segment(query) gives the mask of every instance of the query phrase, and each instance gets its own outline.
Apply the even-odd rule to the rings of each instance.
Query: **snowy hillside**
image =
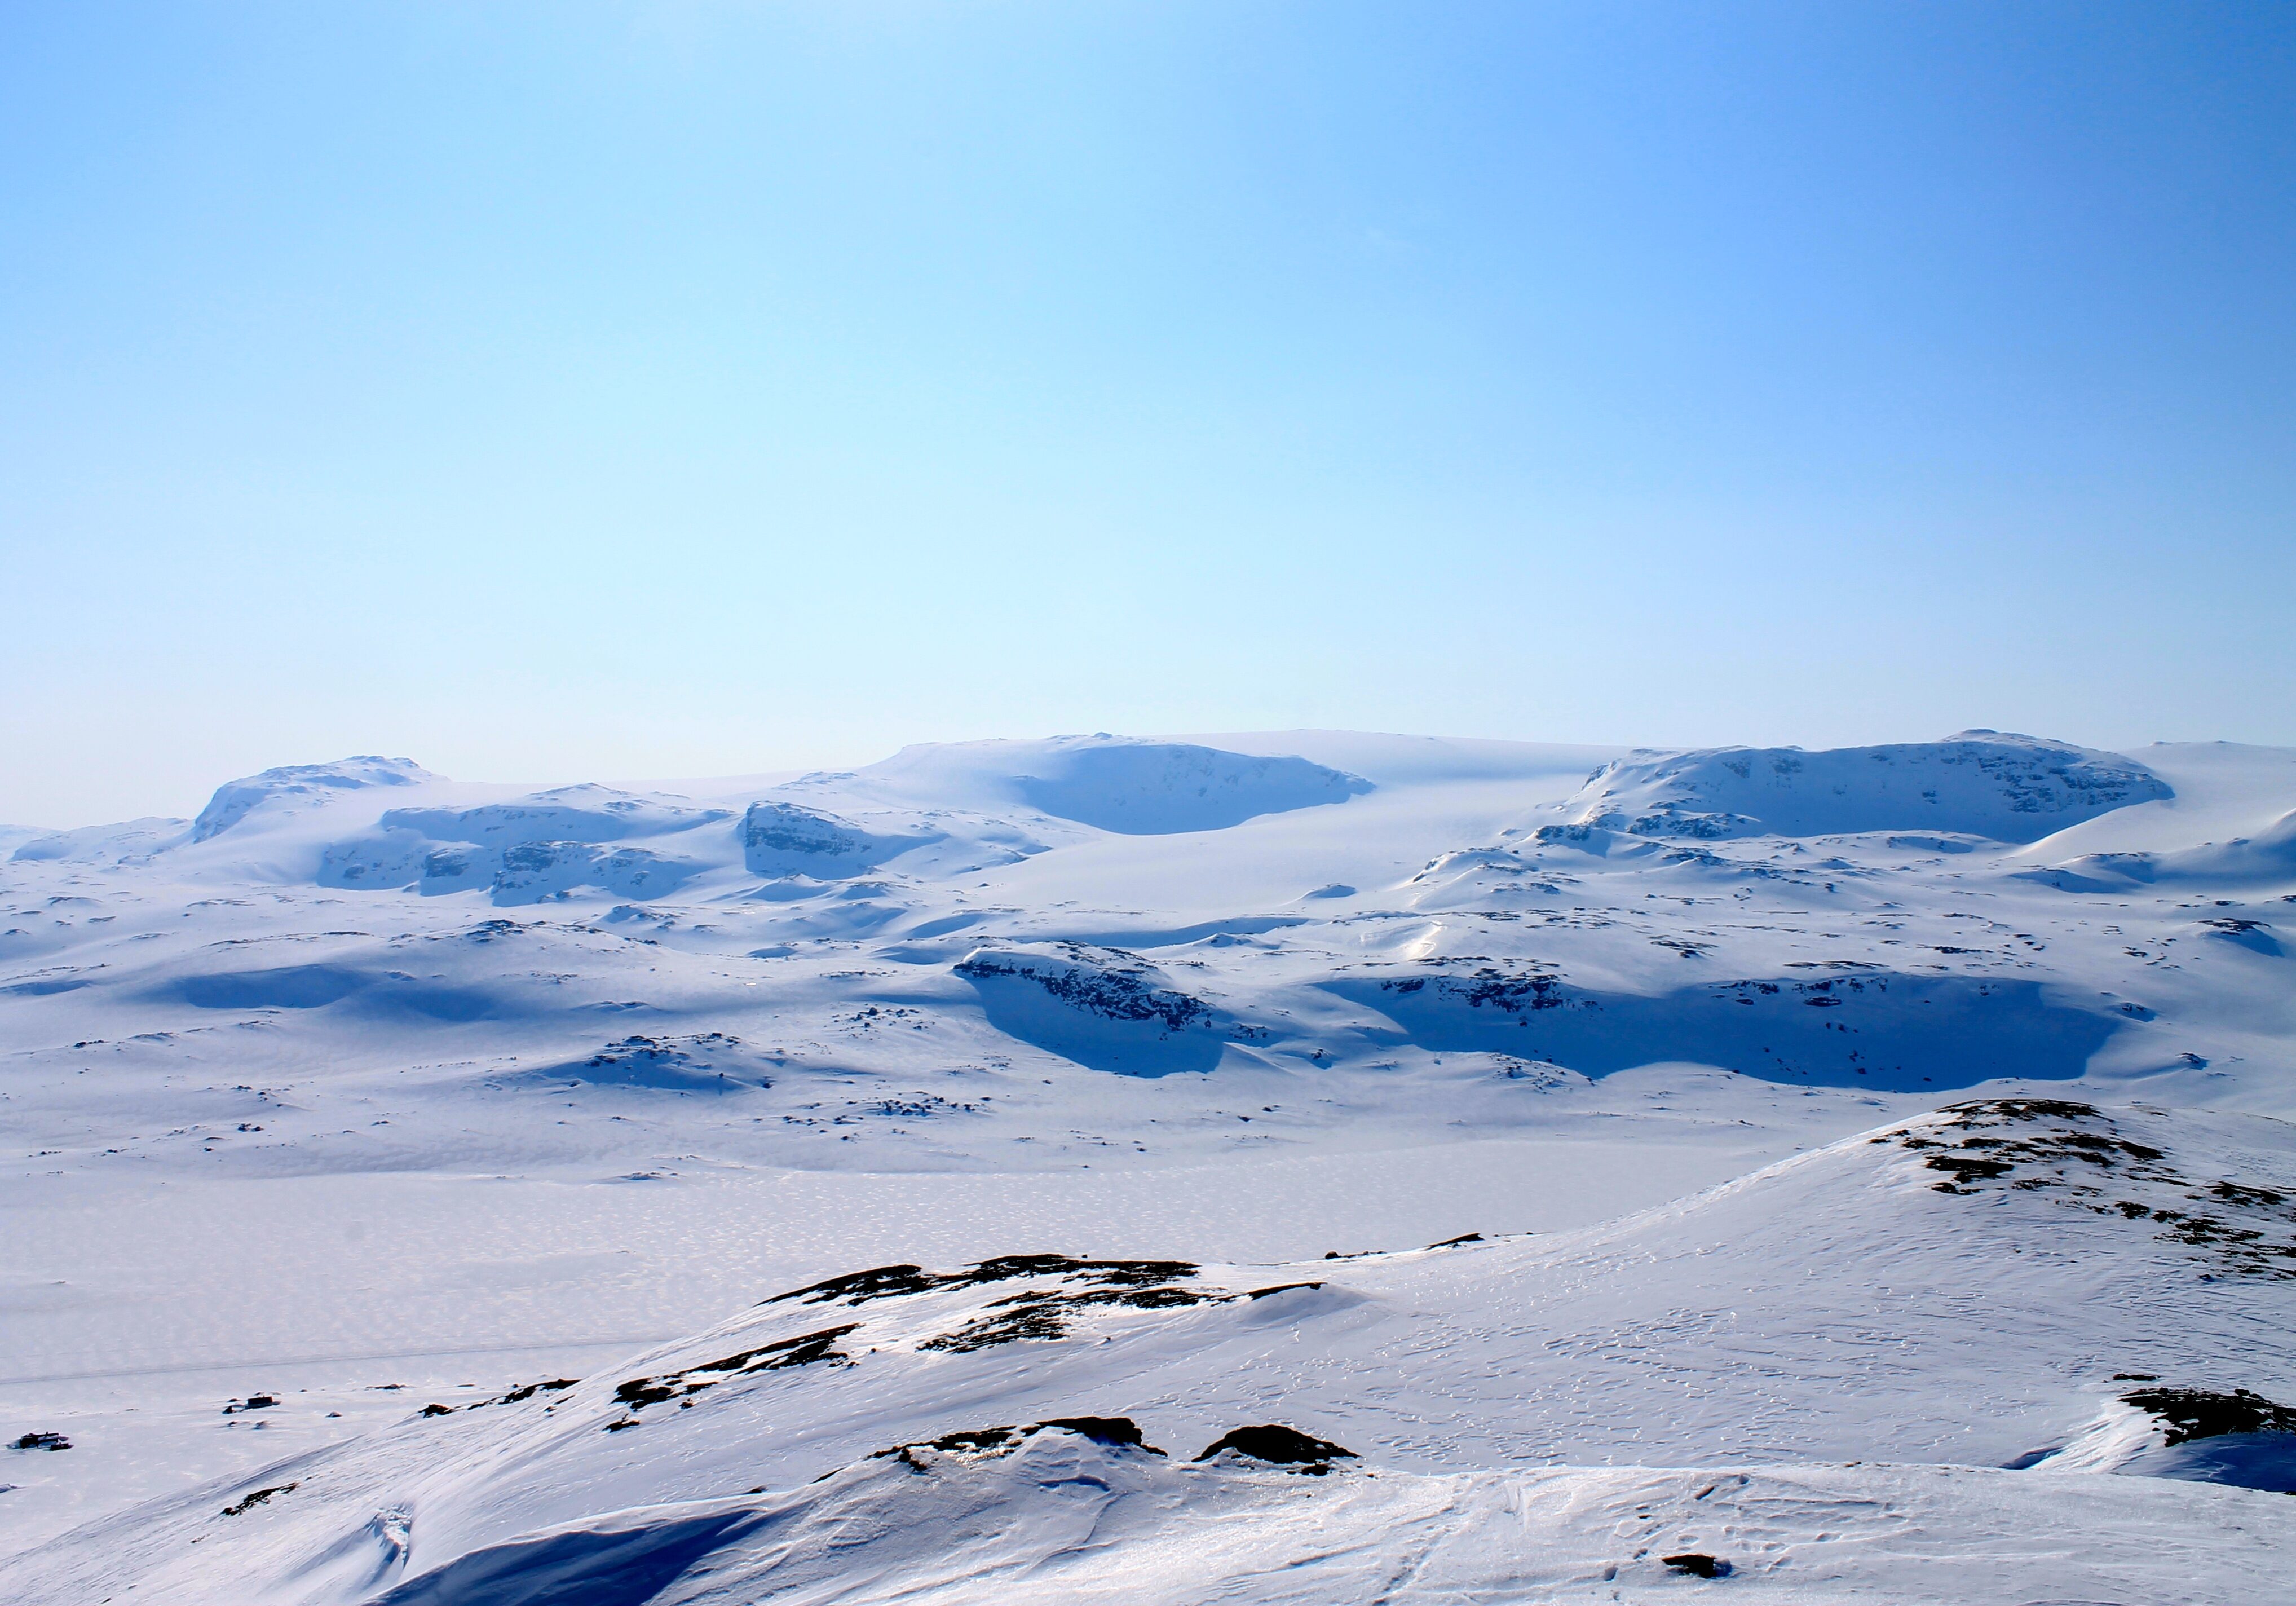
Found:
[[[1398,1602],[1529,1584],[1587,1592],[1717,1571],[1779,1599],[1971,1600],[2022,1566],[2088,1598],[2240,1598],[2287,1562],[2295,1537],[2277,1491],[2296,1487],[2296,1413],[2248,1385],[2286,1389],[2296,1352],[2296,1183],[2278,1122],[2016,1099],[1979,1102],[1831,1146],[1677,1205],[1592,1231],[1260,1267],[1022,1253],[946,1271],[890,1265],[774,1294],[717,1329],[581,1379],[543,1379],[488,1401],[425,1402],[366,1438],[168,1500],[19,1559],[24,1600],[77,1600],[131,1587],[177,1600],[544,1601],[570,1577],[644,1575],[612,1600],[1009,1598],[1001,1588],[1181,1601],[1243,1586],[1252,1598],[1316,1599],[1382,1581]],[[2091,1538],[2079,1555],[2035,1548],[2075,1520]]]
[[[1800,837],[1874,832],[1943,832],[2022,843],[2121,807],[2172,797],[2171,788],[2144,766],[2118,756],[1980,729],[1939,742],[1808,752],[1797,749],[1724,749],[1662,755],[1639,753],[1599,771],[1562,808],[1570,823],[1659,838],[1715,839],[1764,835]]]
[[[12,1250],[0,1285],[0,1564],[27,1599],[532,1601],[627,1561],[627,1600],[1092,1597],[1209,1599],[1444,1599],[1529,1587],[1589,1600],[1706,1586],[1665,1556],[1710,1554],[1780,1599],[2239,1600],[2288,1560],[2280,1506],[2243,1487],[2296,1487],[2286,1458],[2296,1062],[2296,751],[2192,743],[2117,755],[1986,732],[1888,748],[1646,752],[1302,731],[1150,741],[1103,735],[913,748],[864,769],[749,782],[519,786],[454,781],[396,758],[293,766],[224,784],[200,815],[26,835],[0,861],[0,1118]],[[1270,1422],[1352,1451],[1317,1475],[1203,1447]],[[1121,1416],[1162,1456],[1108,1429],[1028,1428]],[[757,1303],[875,1266],[876,1280]],[[2077,1555],[2046,1539],[2100,1512]]]

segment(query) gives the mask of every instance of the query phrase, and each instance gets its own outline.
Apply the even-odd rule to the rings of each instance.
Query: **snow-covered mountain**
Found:
[[[1987,732],[1889,748],[1647,752],[1309,732],[1149,741],[1104,736],[914,748],[860,771],[749,783],[519,787],[454,782],[399,758],[290,766],[225,785],[200,816],[26,836],[0,864],[0,1106],[12,1260],[0,1278],[4,1421],[0,1563],[21,1599],[406,1601],[1088,1598],[1628,1598],[1708,1584],[1666,1555],[1712,1555],[1736,1586],[1800,1599],[2245,1599],[2287,1559],[2264,1488],[2291,1487],[2289,1316],[2296,752],[2192,743],[2120,756]],[[1198,1450],[1269,1423],[1350,1451],[1311,1464]],[[2040,1542],[2095,1516],[2077,1557]],[[757,1301],[876,1266],[875,1281]]]
[[[1940,742],[1827,750],[1731,748],[1664,754],[1639,752],[1599,770],[1563,807],[1570,823],[1669,839],[1715,839],[1767,835],[1801,837],[1875,832],[1942,832],[2021,843],[2128,805],[2171,798],[2172,788],[2143,765],[2121,757],[2021,735],[1974,729]]]

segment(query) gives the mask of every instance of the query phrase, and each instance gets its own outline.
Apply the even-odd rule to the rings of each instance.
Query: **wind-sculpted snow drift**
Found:
[[[0,1187],[12,1227],[1,1333],[0,1565],[14,1602],[589,1602],[795,1599],[1605,1599],[1722,1590],[1811,1600],[2241,1600],[2278,1567],[2294,1410],[2296,1018],[2296,752],[2205,745],[2116,755],[1986,733],[1889,749],[1674,754],[1300,732],[1161,742],[1102,736],[913,748],[863,770],[661,787],[478,785],[383,758],[290,767],[225,785],[202,815],[25,837],[0,872]]]

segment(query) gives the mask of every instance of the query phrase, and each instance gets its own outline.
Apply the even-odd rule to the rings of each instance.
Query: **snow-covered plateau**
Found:
[[[0,1599],[27,1606],[641,1606],[641,1602],[2266,1602],[2289,1599],[2296,1539],[2296,750],[2185,742],[2113,753],[1975,730],[1892,747],[1653,751],[1312,732],[924,745],[857,772],[548,790],[457,783],[393,757],[289,766],[224,784],[197,817],[0,836]]]

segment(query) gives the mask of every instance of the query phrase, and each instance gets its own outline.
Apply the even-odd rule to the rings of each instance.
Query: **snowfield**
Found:
[[[859,772],[661,787],[471,785],[390,757],[292,766],[225,784],[198,817],[0,837],[0,1078],[9,1250],[0,1266],[0,1576],[10,1601],[365,1602],[1649,1600],[1718,1589],[1797,1601],[2215,1602],[2279,1599],[2296,1545],[2296,751],[2185,743],[2113,754],[1986,731],[1893,747],[1659,753],[1320,733],[915,747]]]

